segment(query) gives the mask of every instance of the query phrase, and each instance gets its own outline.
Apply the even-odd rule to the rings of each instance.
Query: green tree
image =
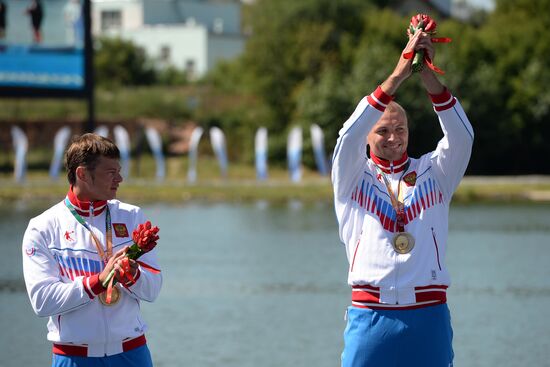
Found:
[[[511,1],[506,0],[498,2],[495,10],[479,30],[478,41],[473,45],[480,50],[474,58],[462,60],[467,63],[474,63],[475,67],[470,67],[471,73],[467,84],[470,109],[469,114],[476,127],[476,145],[470,171],[477,173],[510,174],[550,172],[546,157],[550,154],[550,150],[544,140],[550,131],[547,123],[550,117],[550,93],[547,87],[550,78],[547,57],[550,52],[550,42],[543,35],[550,24],[550,16],[546,10],[550,3],[546,0],[524,1]],[[502,154],[507,154],[507,159],[502,159]]]
[[[253,33],[249,40],[241,62],[241,70],[247,75],[243,77],[245,90],[259,97],[260,102],[267,108],[266,120],[262,121],[270,133],[270,158],[284,160],[286,156],[286,134],[292,124],[300,121],[292,121],[296,116],[297,100],[301,99],[304,87],[313,86],[322,78],[325,70],[335,69],[337,73],[352,67],[353,46],[362,34],[362,12],[374,6],[361,0],[305,0],[301,1],[285,0],[260,0],[250,8],[250,23]],[[259,108],[265,111],[264,107]]]
[[[156,74],[152,63],[148,58],[144,50],[138,47],[131,42],[118,38],[101,38],[97,40],[94,58],[95,76],[98,85],[110,87],[117,86],[150,85],[156,81]]]
[[[270,132],[270,158],[285,160],[286,134],[293,125],[300,125],[306,131],[313,122],[319,124],[325,132],[328,152],[333,148],[339,128],[352,112],[357,102],[384,80],[391,72],[406,42],[405,32],[410,16],[401,16],[377,1],[367,2],[356,0],[306,0],[298,2],[287,0],[258,0],[249,10],[249,25],[253,31],[242,58],[217,69],[210,81],[224,90],[244,97],[245,102],[228,114],[220,113],[213,119],[220,125],[230,125],[250,142],[257,126],[266,126]],[[550,41],[543,36],[550,25],[550,0],[499,0],[494,12],[475,17],[471,23],[438,18],[438,35],[453,38],[452,44],[436,45],[435,63],[447,72],[440,79],[461,101],[475,129],[476,137],[469,173],[483,174],[548,173],[550,149],[544,138],[550,135],[550,68],[547,60],[550,53]],[[441,135],[436,115],[416,74],[398,90],[396,98],[407,110],[411,124],[410,155],[417,156],[433,149]],[[312,163],[306,134],[304,157],[307,163]]]
[[[362,24],[360,14],[367,6],[364,1],[356,0],[333,1],[329,0],[306,0],[297,2],[292,0],[259,0],[253,10],[252,22],[253,34],[248,42],[243,61],[248,71],[252,76],[251,87],[273,110],[278,124],[288,122],[294,108],[293,96],[300,83],[307,78],[317,78],[326,65],[335,65],[344,66],[351,60],[343,60],[340,50],[342,44],[352,43],[360,36]]]

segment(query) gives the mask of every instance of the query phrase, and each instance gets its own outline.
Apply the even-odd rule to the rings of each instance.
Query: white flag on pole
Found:
[[[328,173],[328,166],[324,146],[324,134],[321,128],[317,124],[313,124],[310,128],[311,137],[312,141],[312,146],[315,160],[319,173],[325,177]]]
[[[65,126],[60,129],[57,132],[54,139],[54,154],[50,166],[49,175],[52,180],[57,180],[61,169],[63,156],[65,150],[71,133],[71,129],[67,126]]]
[[[24,132],[18,126],[13,126],[11,129],[12,140],[15,154],[14,171],[14,177],[16,181],[20,183],[24,181],[26,174],[26,169],[27,164],[26,159],[28,148],[28,140]]]
[[[115,140],[115,143],[119,149],[120,153],[121,163],[121,174],[124,179],[129,179],[130,163],[130,153],[131,147],[130,142],[129,135],[126,129],[120,125],[115,126],[113,131]]]
[[[198,154],[198,146],[201,138],[204,131],[202,127],[198,126],[192,131],[189,144],[189,164],[187,176],[188,181],[192,183],[196,182],[197,176],[197,167],[196,169]]]
[[[216,127],[212,127],[209,132],[210,134],[210,138],[213,150],[217,159],[219,163],[222,178],[226,178],[227,176],[228,163],[226,145],[226,140],[223,132],[220,128]]]
[[[163,154],[162,149],[162,141],[160,135],[157,130],[152,127],[146,127],[145,132],[146,137],[153,154],[156,164],[156,176],[157,180],[162,181],[165,177],[165,163]]]
[[[108,138],[109,134],[109,130],[107,126],[103,125],[100,125],[102,126],[98,126],[95,130],[94,133],[98,135],[103,137]]]
[[[268,130],[264,127],[262,127],[257,130],[255,137],[255,157],[256,175],[258,180],[267,180],[267,166],[268,136]]]
[[[300,182],[302,173],[301,170],[302,138],[302,129],[299,127],[293,127],[288,135],[287,146],[287,156],[289,172],[291,181],[296,182]]]

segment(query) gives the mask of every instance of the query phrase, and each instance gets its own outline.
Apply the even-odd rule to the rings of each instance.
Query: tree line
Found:
[[[376,88],[391,72],[407,40],[406,29],[412,14],[402,15],[390,8],[391,2],[355,0],[258,0],[246,8],[245,26],[251,30],[244,53],[238,59],[220,64],[198,83],[220,94],[241,101],[222,109],[198,108],[191,112],[196,121],[205,127],[218,126],[226,132],[231,156],[241,160],[252,160],[254,132],[262,125],[269,130],[269,161],[282,162],[286,161],[286,135],[293,126],[301,126],[308,131],[313,122],[324,130],[327,151],[332,151],[339,130],[361,98]],[[438,23],[438,36],[452,38],[452,43],[436,45],[435,64],[447,72],[441,78],[454,95],[459,98],[475,130],[476,136],[472,157],[468,170],[468,174],[550,174],[550,146],[545,139],[550,136],[550,39],[544,36],[550,25],[550,0],[497,0],[494,11],[478,15],[470,22],[444,18],[437,14],[431,14]],[[416,75],[399,89],[395,99],[407,109],[410,125],[410,156],[418,156],[433,149],[442,135],[430,102]],[[304,150],[304,163],[313,165],[310,142],[306,135]],[[141,76],[135,84],[147,79]]]

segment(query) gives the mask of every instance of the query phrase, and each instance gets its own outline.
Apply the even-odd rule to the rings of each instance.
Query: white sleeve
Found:
[[[102,289],[97,275],[89,277],[79,277],[72,281],[66,283],[62,281],[58,263],[47,246],[53,240],[52,232],[37,223],[37,219],[32,219],[29,224],[24,236],[22,247],[23,269],[26,287],[33,310],[39,317],[45,317],[67,313],[77,309],[89,303]]]
[[[332,180],[335,198],[336,202],[345,203],[351,195],[351,191],[357,182],[357,178],[362,174],[366,159],[366,155],[367,135],[382,115],[387,105],[392,99],[392,97],[384,93],[379,86],[375,91],[368,96],[362,99],[351,116],[344,124],[342,128],[339,132],[339,137],[334,150],[332,166]]]
[[[157,260],[157,250],[153,248],[153,250],[142,256],[138,259],[139,265],[139,278],[137,279],[135,284],[129,287],[129,291],[138,298],[148,302],[153,302],[159,295],[162,285],[163,278]]]
[[[332,180],[334,193],[335,211],[339,226],[339,235],[342,242],[347,243],[349,236],[350,221],[349,216],[351,212],[350,200],[352,192],[366,168],[366,156],[367,136],[372,128],[381,117],[392,97],[385,94],[379,86],[373,93],[362,99],[351,116],[344,124],[340,132],[334,152],[332,166]]]
[[[474,136],[472,127],[465,113],[457,99],[446,90],[441,95],[431,96],[444,136],[439,142],[436,149],[431,155],[432,166],[436,177],[443,191],[445,198],[449,201],[465,173],[471,154]]]

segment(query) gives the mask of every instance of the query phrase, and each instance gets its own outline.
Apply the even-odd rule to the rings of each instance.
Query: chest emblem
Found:
[[[415,186],[417,177],[416,171],[414,171],[409,173],[403,177],[403,180],[407,186],[412,187],[410,186]]]
[[[116,237],[127,237],[129,236],[127,228],[125,224],[123,223],[114,223],[112,224],[115,234]]]

